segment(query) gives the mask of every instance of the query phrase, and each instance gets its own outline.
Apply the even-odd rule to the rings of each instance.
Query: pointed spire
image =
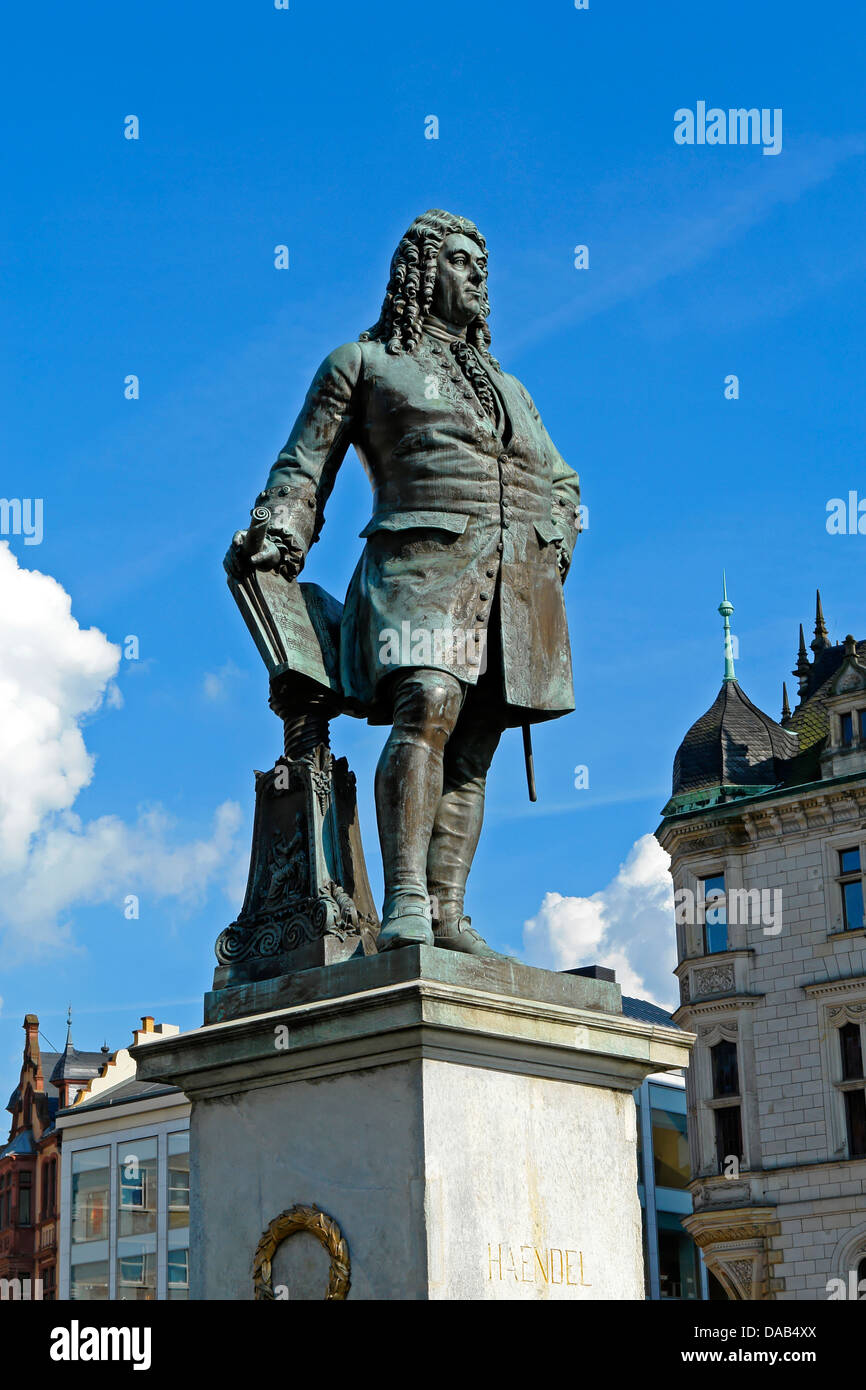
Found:
[[[802,622],[799,626],[799,645],[797,663],[792,673],[798,677],[799,694],[802,696],[807,686],[811,668],[808,655]]]
[[[786,682],[783,680],[783,692],[781,722],[784,727],[791,720],[791,710],[788,695]]]
[[[71,1028],[71,1016],[72,1012],[70,1003],[68,1007],[67,1016],[67,1034],[65,1048],[66,1051],[74,1050],[74,1046],[72,1041]]]
[[[827,627],[824,618],[820,590],[816,590],[816,613],[814,637],[810,647],[816,655],[830,646]]]
[[[734,665],[733,648],[730,627],[730,617],[734,611],[733,606],[728,599],[726,588],[726,577],[723,570],[723,597],[718,610],[724,621],[724,643],[725,665],[723,678],[725,682],[736,680]]]

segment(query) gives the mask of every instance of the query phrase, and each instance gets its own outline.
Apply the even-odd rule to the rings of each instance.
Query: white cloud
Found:
[[[109,680],[116,674],[121,651],[96,629],[82,630],[71,614],[71,599],[56,580],[42,573],[21,569],[6,542],[0,546],[0,813],[0,872],[24,866],[31,838],[47,815],[68,809],[93,775],[93,760],[86,749],[80,726],[81,718],[100,707]]]
[[[672,885],[668,870],[669,857],[650,833],[636,841],[611,883],[588,897],[565,896],[548,891],[537,914],[524,924],[524,950],[529,964],[562,970],[593,963],[614,968],[624,994],[645,998],[670,1010],[676,1006],[676,993],[671,972],[676,963],[676,952]]]
[[[206,673],[203,679],[203,693],[206,699],[216,702],[224,700],[228,693],[230,681],[245,674],[229,659],[218,671]]]
[[[234,895],[239,880],[237,835],[242,817],[238,804],[228,801],[217,808],[208,836],[182,842],[176,825],[160,806],[141,810],[132,825],[111,814],[85,823],[72,809],[77,795],[93,779],[94,759],[85,746],[81,722],[101,707],[120,709],[123,700],[114,682],[121,650],[94,627],[83,631],[71,613],[71,598],[52,577],[20,568],[7,544],[0,545],[0,929],[4,929],[5,957],[33,956],[71,941],[70,916],[74,907],[116,901],[120,915],[126,894],[138,894],[143,902],[169,897],[191,905],[215,882]]]

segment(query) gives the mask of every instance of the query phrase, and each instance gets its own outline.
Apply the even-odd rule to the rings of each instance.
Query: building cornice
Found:
[[[847,996],[852,988],[859,988],[866,991],[866,974],[858,973],[831,979],[814,980],[804,984],[801,987],[807,995],[818,998],[826,998],[841,995]]]
[[[737,993],[692,999],[683,1004],[671,1015],[679,1027],[687,1028],[691,1031],[690,1026],[680,1021],[691,1015],[701,1017],[730,1012],[732,1008],[755,1008],[765,999],[765,994]]]
[[[709,839],[711,843],[694,847],[711,848],[714,836],[718,845],[730,845],[732,839],[739,838],[743,848],[793,834],[824,830],[866,817],[866,774],[862,772],[794,787],[775,788],[772,792],[674,816],[664,817],[656,832],[656,837],[669,854],[681,846],[688,846],[697,839]]]

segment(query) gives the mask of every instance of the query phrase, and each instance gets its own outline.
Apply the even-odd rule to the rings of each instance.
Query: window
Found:
[[[156,1299],[156,1261],[155,1238],[144,1238],[140,1240],[128,1238],[122,1242],[124,1252],[118,1255],[117,1266],[117,1299],[124,1301],[152,1301]]]
[[[32,1224],[32,1186],[33,1176],[31,1172],[23,1172],[19,1175],[18,1184],[18,1226],[28,1226]]]
[[[168,1249],[167,1277],[168,1281],[168,1299],[188,1299],[189,1279],[189,1250],[185,1248]]]
[[[866,708],[858,710],[859,720],[859,735],[861,742],[866,741]]]
[[[157,1178],[157,1141],[155,1137],[120,1143],[117,1148],[119,1217],[118,1232],[119,1237],[156,1232]]]
[[[56,1298],[56,1267],[53,1265],[48,1265],[43,1268],[41,1275],[43,1284],[43,1289],[42,1293],[43,1301],[54,1301]]]
[[[843,746],[850,747],[853,742],[853,714],[847,713],[841,716],[841,733]]]
[[[712,1095],[711,1105],[714,1115],[717,1165],[720,1173],[731,1176],[731,1159],[736,1160],[737,1164],[744,1160],[738,1055],[737,1043],[732,1040],[722,1038],[710,1048]]]
[[[713,1093],[715,1098],[738,1096],[739,1092],[737,1049],[736,1044],[727,1040],[722,1040],[711,1049],[711,1055],[713,1079]]]
[[[842,1080],[853,1080],[863,1078],[863,1068],[862,1047],[860,1029],[857,1024],[849,1022],[839,1029],[840,1042],[842,1057]]]
[[[169,1227],[189,1226],[190,1183],[189,1150],[189,1132],[168,1135],[168,1189]]]
[[[686,1115],[675,1110],[652,1105],[651,1117],[655,1184],[660,1187],[683,1190],[687,1188],[691,1177]]]
[[[731,1158],[735,1158],[739,1164],[743,1157],[743,1146],[740,1105],[718,1108],[715,1113],[716,1125],[716,1143],[719,1171],[724,1173]]]
[[[0,1175],[0,1230],[4,1229],[9,1223],[9,1179],[8,1175]]]
[[[661,1211],[658,1215],[658,1235],[660,1294],[661,1299],[684,1300],[695,1300],[699,1298],[699,1272],[697,1247],[683,1228],[679,1216]]]
[[[849,1157],[866,1157],[866,1083],[864,1075],[862,1038],[860,1024],[849,1022],[838,1029],[841,1053],[841,1085],[844,1100]]]
[[[71,1267],[70,1290],[70,1298],[74,1300],[107,1300],[109,1296],[108,1275],[108,1259],[94,1261],[90,1260],[76,1261],[73,1252],[73,1261]]]
[[[52,1159],[42,1168],[42,1194],[41,1217],[42,1221],[56,1215],[56,1160]]]
[[[857,1277],[858,1301],[866,1301],[866,1256],[859,1261],[857,1268]]]
[[[839,883],[842,905],[843,924],[844,930],[855,930],[864,926],[864,902],[860,847],[853,847],[839,851]]]
[[[704,947],[706,955],[728,950],[727,921],[724,874],[705,877],[701,882],[705,901],[704,918]]]
[[[156,1298],[156,1263],[158,1142],[155,1136],[119,1142],[117,1148],[118,1184],[117,1265],[117,1299],[151,1300]]]
[[[168,1134],[168,1208],[167,1294],[168,1300],[185,1300],[189,1298],[189,1220],[190,1184],[189,1133],[185,1131]]]
[[[71,1237],[73,1245],[93,1241],[107,1241],[109,1221],[110,1149],[106,1146],[72,1153],[72,1192]],[[79,1294],[72,1296],[87,1297],[92,1295]]]

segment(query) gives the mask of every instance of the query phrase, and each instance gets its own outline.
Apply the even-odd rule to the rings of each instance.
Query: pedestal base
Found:
[[[687,1065],[690,1035],[623,1017],[618,985],[531,969],[507,960],[477,960],[429,947],[411,947],[252,985],[242,992],[219,991],[223,1020],[136,1051],[140,1077],[175,1081],[192,1100],[191,1275],[194,1298],[252,1299],[254,1252],[268,1224],[289,1207],[315,1205],[333,1219],[347,1244],[351,1283],[348,1298],[377,1300],[640,1299],[644,1296],[633,1091],[648,1072]],[[274,1255],[272,1281],[276,1298],[324,1299],[328,1281],[328,1256],[311,1234],[289,1238]]]

